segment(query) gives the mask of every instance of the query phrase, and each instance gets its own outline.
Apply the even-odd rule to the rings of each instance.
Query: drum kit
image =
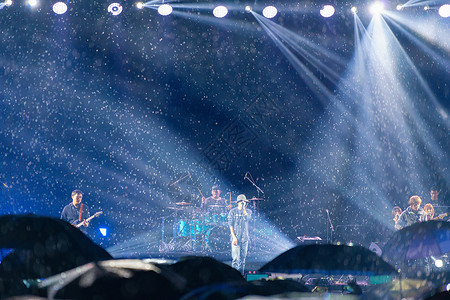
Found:
[[[184,201],[178,202],[167,208],[174,211],[172,223],[173,231],[173,238],[171,242],[176,245],[172,250],[222,252],[227,250],[230,242],[230,232],[227,225],[227,218],[228,214],[225,206],[217,205],[212,205],[208,206],[207,210],[203,211],[193,205],[193,203]]]
[[[215,252],[230,251],[230,230],[228,224],[228,209],[230,208],[223,205],[208,205],[205,210],[194,206],[194,203],[198,203],[205,198],[201,189],[201,181],[188,171],[180,173],[176,176],[176,180],[168,185],[167,195],[172,204],[166,208],[173,212],[167,217],[162,217],[162,242],[160,248],[160,252],[182,251],[200,251]],[[166,220],[172,229],[166,233],[165,226]],[[259,200],[264,200],[259,198],[252,198],[248,201]],[[229,203],[231,203],[231,192],[230,194]],[[170,240],[166,244],[166,237]]]
[[[167,245],[163,242],[166,246],[160,249],[161,252],[174,251],[190,251],[211,252],[215,253],[220,252],[230,251],[230,230],[228,224],[228,210],[226,206],[220,205],[210,205],[204,210],[194,207],[193,203],[183,201],[175,203],[167,208],[173,211],[172,217],[169,222],[172,223],[173,237]],[[251,198],[250,200],[264,200],[257,198]],[[168,235],[164,231],[163,225],[163,237]]]

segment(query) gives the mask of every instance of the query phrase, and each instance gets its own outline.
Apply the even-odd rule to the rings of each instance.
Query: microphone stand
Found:
[[[333,241],[333,236],[334,228],[329,214],[329,210],[327,209],[326,208],[327,218],[330,225],[330,227],[328,227],[327,225],[327,239],[328,241],[328,233],[330,228],[331,228],[331,244]],[[329,242],[329,241],[326,242],[330,243]]]
[[[187,177],[190,177],[190,173],[188,173],[188,174],[179,179],[174,182],[168,185],[171,186],[176,184]]]
[[[263,193],[264,195],[264,191],[261,191],[263,190],[259,188],[249,177],[245,176],[244,179],[246,179],[257,189],[258,193],[259,196],[259,192]]]
[[[252,179],[250,179],[246,174],[244,178],[245,179],[247,179],[257,190],[257,194],[259,199],[259,194],[260,192],[264,194],[264,191],[256,185]],[[256,201],[255,202],[254,200],[253,207],[255,211],[255,217],[256,215]]]

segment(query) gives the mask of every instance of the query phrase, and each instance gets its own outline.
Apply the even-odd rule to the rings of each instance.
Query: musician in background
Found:
[[[441,206],[445,206],[446,205],[443,201],[439,200],[439,196],[440,192],[438,187],[433,186],[430,190],[430,202],[436,209],[439,213],[444,212],[446,208]]]
[[[392,215],[394,223],[394,227],[395,227],[395,223],[399,220],[398,219],[402,213],[402,209],[398,206],[395,206],[392,211]]]
[[[434,218],[435,213],[433,205],[430,203],[426,203],[428,204],[425,204],[424,208],[424,212],[425,212],[427,216],[427,220],[433,220]]]
[[[411,225],[415,223],[425,221],[427,220],[427,216],[423,210],[420,206],[422,201],[420,197],[416,195],[411,197],[410,196],[409,202],[410,206],[404,211],[403,212],[398,219],[395,225],[395,229],[398,230]]]
[[[61,219],[65,220],[73,225],[77,225],[82,223],[82,226],[89,227],[89,222],[85,220],[90,216],[88,207],[82,203],[83,194],[81,190],[76,189],[71,193],[72,202],[65,206],[61,214]]]
[[[211,188],[211,192],[212,196],[208,197],[209,198],[202,197],[202,201],[201,206],[202,210],[208,211],[210,206],[212,205],[221,206],[224,208],[226,207],[226,199],[221,197],[220,198],[221,191],[219,187],[220,186],[215,185]],[[231,206],[231,205],[232,204],[228,205]]]

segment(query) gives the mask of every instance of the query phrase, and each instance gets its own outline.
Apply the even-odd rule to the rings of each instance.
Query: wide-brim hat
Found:
[[[244,194],[241,194],[237,196],[237,200],[236,201],[237,203],[242,202],[247,202],[247,203],[249,202]]]

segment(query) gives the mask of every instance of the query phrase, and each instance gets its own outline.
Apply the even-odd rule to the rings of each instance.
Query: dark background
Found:
[[[233,201],[239,193],[265,199],[258,202],[258,211],[292,239],[300,235],[327,236],[326,208],[334,225],[360,225],[356,231],[368,242],[382,239],[383,234],[392,230],[391,211],[394,204],[406,208],[409,197],[417,193],[427,202],[431,185],[439,186],[441,199],[448,199],[449,125],[449,50],[411,32],[413,36],[430,48],[426,50],[387,20],[393,33],[429,87],[437,102],[422,90],[409,70],[404,72],[404,61],[398,64],[396,75],[414,97],[405,96],[403,114],[395,116],[389,105],[376,105],[397,99],[386,95],[392,87],[388,86],[362,101],[363,83],[351,75],[355,50],[354,22],[349,3],[340,3],[333,18],[325,19],[318,14],[320,2],[282,2],[274,22],[338,57],[338,62],[319,50],[309,53],[333,69],[339,77],[349,79],[351,87],[314,66],[307,58],[297,55],[297,64],[289,60],[252,15],[244,12],[245,1],[221,3],[235,8],[223,19],[215,19],[209,10],[184,9],[183,13],[162,17],[153,9],[136,10],[133,1],[120,1],[124,9],[120,16],[110,16],[106,10],[109,3],[100,1],[69,1],[69,12],[59,17],[51,11],[52,1],[42,1],[38,9],[31,9],[19,1],[0,10],[0,141],[1,213],[33,213],[57,217],[70,199],[71,190],[78,188],[84,191],[84,202],[92,212],[101,210],[105,213],[92,226],[106,225],[112,234],[106,244],[113,245],[142,232],[158,229],[161,217],[172,213],[166,207],[181,200],[201,203],[197,187],[207,196],[213,184],[219,184],[224,194],[231,191]],[[448,31],[449,20],[440,18],[436,10],[426,12],[419,8],[404,13],[409,18],[420,16]],[[248,171],[265,194],[259,194],[243,175]],[[299,67],[301,63],[322,86],[311,83]],[[361,21],[367,27],[372,17],[361,12]],[[390,80],[369,71],[370,79]],[[191,174],[173,187],[173,182]],[[354,242],[355,229],[348,234]],[[441,40],[448,45],[448,35]]]

